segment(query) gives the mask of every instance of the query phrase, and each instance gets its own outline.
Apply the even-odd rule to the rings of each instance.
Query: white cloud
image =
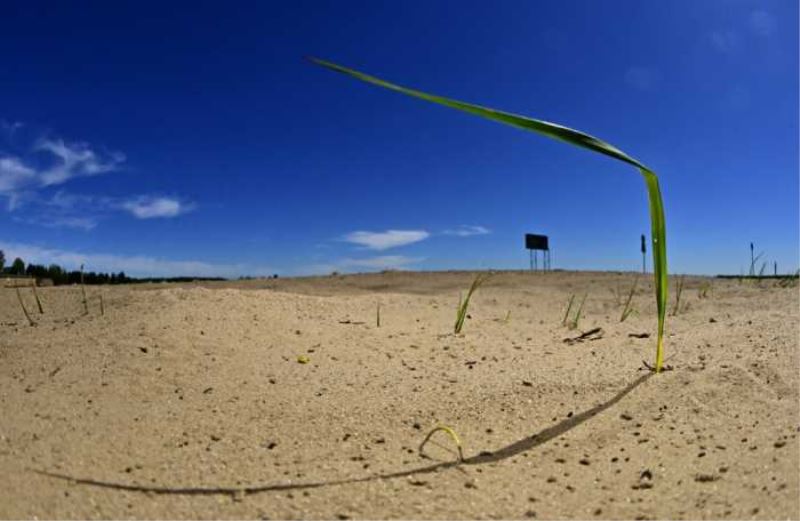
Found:
[[[193,209],[193,204],[185,203],[177,199],[165,197],[159,197],[141,196],[125,201],[120,205],[126,210],[139,219],[164,218],[176,217]]]
[[[186,276],[219,277],[234,278],[242,275],[265,276],[276,272],[273,269],[242,264],[217,264],[191,260],[176,261],[141,255],[128,256],[102,253],[85,253],[48,248],[25,244],[0,242],[0,250],[4,251],[6,258],[20,257],[28,263],[49,265],[54,263],[70,270],[78,269],[82,263],[87,271],[106,272],[115,272],[124,271],[128,276],[143,277],[163,277]]]
[[[31,161],[15,156],[0,156],[0,194],[12,199],[20,197],[26,191],[33,191],[50,186],[62,184],[76,177],[97,175],[118,169],[120,164],[125,160],[124,155],[116,152],[101,156],[83,143],[67,144],[61,140],[44,140],[38,142],[33,149],[39,152],[43,152],[52,159],[49,166],[34,166]]]
[[[451,235],[461,237],[466,237],[480,235],[485,235],[491,233],[489,229],[483,226],[471,225],[461,225],[454,229],[445,230],[443,234],[447,235]]]
[[[388,249],[407,245],[422,241],[430,237],[430,233],[423,230],[388,230],[384,232],[377,232],[355,231],[344,236],[344,241],[359,245],[369,249],[381,251]]]
[[[37,174],[36,170],[24,164],[19,158],[13,157],[0,157],[0,194],[12,194],[25,188],[36,182]]]
[[[48,186],[62,184],[70,179],[77,177],[98,175],[116,170],[125,159],[123,154],[115,152],[102,157],[95,152],[84,143],[67,144],[62,140],[43,139],[36,144],[36,150],[48,152],[59,159],[55,164],[39,173],[42,186]]]
[[[14,217],[15,221],[28,224],[32,224],[42,226],[49,228],[67,228],[78,229],[86,231],[94,229],[97,225],[99,221],[98,217],[92,216],[47,215],[26,218],[22,217]]]
[[[656,69],[648,67],[629,67],[625,73],[625,82],[629,85],[640,90],[648,90],[656,86],[660,82],[661,76],[660,72]]]
[[[379,256],[369,258],[355,259],[343,259],[339,264],[345,267],[349,267],[373,269],[400,269],[416,263],[421,262],[425,258],[417,257],[411,257],[395,255]]]
[[[766,37],[771,35],[774,33],[776,26],[776,20],[774,16],[763,10],[756,10],[751,13],[749,22],[751,28],[757,35]]]

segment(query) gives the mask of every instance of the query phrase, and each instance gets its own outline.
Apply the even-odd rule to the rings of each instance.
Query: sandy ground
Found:
[[[675,370],[653,376],[642,365],[654,359],[655,306],[649,278],[641,282],[633,301],[638,313],[621,323],[615,288],[625,294],[635,275],[606,273],[498,274],[476,293],[462,335],[452,334],[456,304],[472,273],[391,273],[370,275],[208,284],[89,287],[89,315],[85,315],[78,287],[40,288],[45,314],[39,316],[29,289],[22,292],[37,326],[29,327],[11,289],[0,289],[0,518],[521,518],[644,519],[667,518],[796,519],[800,517],[799,296],[797,287],[690,278],[682,297],[686,307],[668,321],[667,361]],[[583,319],[574,331],[560,325],[568,298],[588,293]],[[463,440],[465,461],[459,465],[452,441],[442,431],[435,434],[421,457],[417,449],[429,430],[440,424],[451,426]],[[581,342],[563,342],[597,326],[603,331]],[[376,326],[376,304],[381,303],[381,327]],[[710,283],[712,287],[702,299],[700,286]],[[99,313],[99,294],[103,295],[105,315]],[[125,490],[129,485],[154,491]]]

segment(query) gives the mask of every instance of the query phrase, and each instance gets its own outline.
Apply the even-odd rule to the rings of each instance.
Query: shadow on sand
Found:
[[[235,487],[166,487],[129,484],[73,477],[65,474],[36,470],[32,470],[39,474],[80,484],[119,490],[157,494],[192,495],[230,495],[237,499],[245,495],[275,491],[300,490],[401,478],[422,474],[427,474],[453,468],[497,462],[510,458],[539,446],[573,429],[586,421],[610,408],[651,377],[655,373],[649,372],[635,380],[609,400],[583,412],[575,415],[553,426],[503,447],[494,452],[484,452],[460,461],[442,462],[398,472],[375,474],[359,478],[299,483],[270,484]]]

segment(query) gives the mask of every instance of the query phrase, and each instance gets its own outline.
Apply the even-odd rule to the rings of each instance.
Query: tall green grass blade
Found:
[[[658,337],[655,370],[660,373],[663,363],[663,337],[667,300],[666,230],[663,203],[657,176],[651,169],[614,146],[588,134],[556,124],[435,95],[403,87],[363,73],[324,60],[310,58],[316,64],[363,81],[404,94],[519,128],[537,133],[620,160],[637,168],[644,178],[648,192],[651,222],[652,248],[658,317]]]

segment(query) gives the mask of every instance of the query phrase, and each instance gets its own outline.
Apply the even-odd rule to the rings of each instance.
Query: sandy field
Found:
[[[456,305],[474,273],[396,273],[200,284],[87,287],[89,314],[84,314],[80,287],[40,288],[44,314],[39,314],[29,288],[21,290],[36,327],[28,326],[12,289],[0,289],[0,518],[159,518],[360,519],[365,518],[800,519],[800,407],[798,335],[800,293],[775,283],[687,277],[680,312],[667,321],[666,357],[673,370],[655,375],[642,366],[654,360],[656,327],[651,277],[641,280],[633,300],[637,313],[620,323],[621,307],[635,274],[603,273],[498,273],[475,294],[463,332],[453,335]],[[561,325],[569,295],[587,294],[583,317],[575,330]],[[463,440],[463,462],[445,431],[435,433],[420,455],[419,447],[430,430],[439,425],[449,425]],[[594,327],[602,330],[574,340]]]

